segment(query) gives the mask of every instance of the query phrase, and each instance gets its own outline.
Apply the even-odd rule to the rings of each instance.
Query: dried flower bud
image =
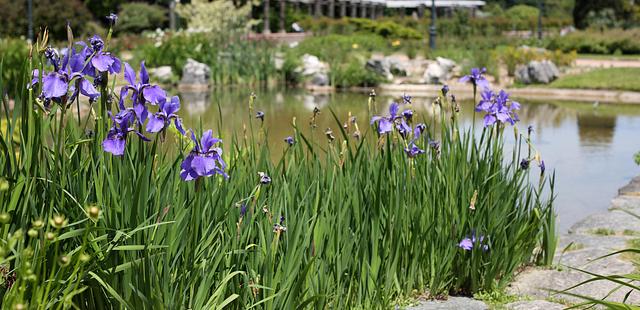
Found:
[[[94,205],[95,206],[89,206],[87,209],[87,213],[90,219],[92,219],[94,222],[98,220],[101,212],[99,208],[98,207]]]
[[[59,261],[60,266],[65,267],[69,265],[70,261],[70,260],[69,256],[65,255],[61,255],[63,256],[60,256]]]
[[[40,229],[44,227],[44,221],[40,219],[35,219],[37,220],[32,221],[32,225],[33,229],[39,230]]]
[[[9,223],[11,219],[11,215],[9,213],[3,212],[4,213],[0,213],[0,223],[5,224]]]
[[[56,234],[52,232],[48,232],[45,234],[45,238],[49,241],[53,241],[56,237]]]
[[[55,214],[49,221],[50,225],[55,228],[57,229],[61,229],[65,227],[68,223],[68,222],[64,216],[65,215]]]
[[[33,238],[37,238],[38,234],[38,231],[34,229],[29,229],[27,233],[29,237]]]

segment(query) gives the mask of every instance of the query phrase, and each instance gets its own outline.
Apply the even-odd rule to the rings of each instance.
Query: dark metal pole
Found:
[[[542,32],[542,15],[543,7],[542,0],[538,0],[538,7],[539,13],[538,17],[537,30],[538,39],[541,40],[543,35]]]
[[[270,16],[269,8],[270,10],[269,4],[269,0],[265,0],[263,6],[263,34],[269,34],[271,33],[270,28]]]
[[[429,43],[430,49],[434,50],[436,47],[436,34],[437,36],[436,27],[436,20],[437,16],[435,4],[435,0],[431,0],[431,25],[429,31]]]
[[[32,43],[34,40],[33,21],[33,2],[32,0],[28,0],[28,13],[27,11],[28,19],[28,38]]]
[[[177,31],[176,30],[176,22],[175,13],[176,1],[174,0],[172,0],[169,5],[170,11],[170,30],[173,32]]]

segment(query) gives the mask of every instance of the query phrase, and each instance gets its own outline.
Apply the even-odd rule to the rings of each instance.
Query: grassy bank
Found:
[[[640,68],[607,68],[605,69],[597,69],[584,73],[564,76],[549,84],[548,87],[559,88],[586,89],[606,89],[615,90],[640,91],[640,82],[637,77],[640,76]]]
[[[426,290],[431,297],[447,294],[469,294],[505,287],[516,268],[529,263],[550,264],[555,248],[553,185],[527,134],[519,134],[500,122],[474,132],[458,127],[456,104],[441,96],[432,117],[412,120],[408,113],[385,115],[373,129],[367,129],[368,120],[360,120],[326,111],[315,111],[308,120],[292,121],[291,136],[279,146],[266,143],[269,130],[256,115],[269,118],[253,108],[253,97],[247,100],[246,130],[242,136],[225,137],[223,143],[195,124],[181,124],[175,108],[176,101],[150,82],[142,66],[136,79],[134,70],[123,63],[127,91],[112,88],[112,81],[121,70],[110,66],[111,74],[93,57],[112,57],[95,38],[87,47],[76,46],[79,60],[72,57],[69,70],[42,41],[33,48],[46,56],[35,53],[28,63],[41,73],[35,85],[28,87],[27,71],[13,94],[15,109],[10,111],[3,97],[4,130],[0,132],[0,239],[0,268],[3,274],[2,307],[157,308],[252,308],[281,309],[304,308],[389,308],[401,297]],[[315,128],[309,136],[301,134],[300,126],[312,126],[320,117],[336,119],[333,131]],[[69,106],[81,105],[79,96],[91,96],[93,114],[73,114]],[[517,133],[514,149],[503,148],[504,135]],[[81,67],[83,73],[68,82],[65,74]],[[66,83],[83,87],[77,98],[71,88],[59,89]],[[275,162],[270,153],[275,148],[288,150]],[[370,115],[387,114],[369,109]],[[95,84],[97,95],[86,83]],[[409,101],[401,108],[411,110]]]

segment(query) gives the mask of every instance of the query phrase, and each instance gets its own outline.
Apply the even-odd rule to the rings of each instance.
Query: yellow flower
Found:
[[[352,48],[354,49],[358,49],[359,47],[359,45],[357,43],[353,43],[355,44],[352,44]]]
[[[396,41],[392,41],[391,45],[394,47],[400,46],[401,43],[400,40],[394,40]]]

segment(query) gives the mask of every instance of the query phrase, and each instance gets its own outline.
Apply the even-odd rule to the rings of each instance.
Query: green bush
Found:
[[[531,61],[536,60],[549,60],[560,66],[569,66],[574,62],[577,57],[577,53],[573,51],[565,53],[560,50],[551,51],[545,50],[541,50],[534,48],[527,48],[507,46],[507,47],[496,49],[497,56],[502,63],[506,65],[508,74],[509,76],[513,76],[517,66],[527,64]]]
[[[168,11],[166,8],[156,5],[152,5],[140,2],[134,2],[122,4],[119,14],[117,29],[122,32],[126,32],[139,33],[145,30],[152,30],[158,28],[163,28],[168,20],[167,15]]]
[[[524,22],[532,20],[537,19],[539,14],[539,10],[534,7],[526,5],[516,5],[506,10],[504,16],[505,16],[512,21],[517,22]]]
[[[137,59],[145,59],[150,67],[155,67],[165,65],[171,66],[174,71],[181,75],[182,69],[188,58],[207,64],[211,67],[213,82],[219,85],[265,82],[270,78],[277,75],[273,62],[273,57],[276,49],[268,42],[260,41],[251,41],[241,40],[226,42],[217,39],[214,34],[200,33],[192,34],[181,33],[168,36],[159,42],[146,42],[136,51]]]
[[[618,29],[613,29],[602,31],[579,31],[563,36],[554,37],[547,43],[547,48],[553,50],[558,49],[567,52],[574,50],[579,53],[600,54],[612,54],[618,50],[623,54],[640,54],[640,29],[630,29],[626,30]]]
[[[331,69],[332,79],[335,86],[341,88],[347,88],[356,86],[369,87],[377,85],[385,81],[385,79],[374,72],[367,70],[362,62],[349,62],[348,64]]]
[[[23,66],[24,68],[28,54],[28,45],[26,41],[21,39],[10,39],[0,39],[0,62],[2,62],[2,79],[5,85],[5,89],[13,92],[22,79]]]
[[[84,5],[82,0],[67,0],[63,1],[53,0],[33,0],[34,38],[40,30],[46,27],[49,31],[50,38],[57,40],[66,40],[67,36],[66,21],[75,29],[81,29],[85,27],[86,23],[94,19],[91,13]],[[27,17],[27,8],[26,1],[4,0],[0,0],[0,19],[2,22],[2,27],[0,27],[0,36],[5,37],[14,36],[12,37],[27,36],[28,22]]]

